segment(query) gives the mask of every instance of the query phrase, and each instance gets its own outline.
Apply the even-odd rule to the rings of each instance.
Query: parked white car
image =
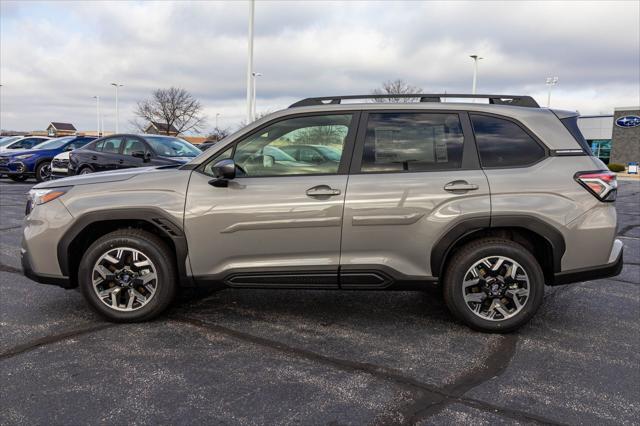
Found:
[[[57,178],[62,178],[68,176],[68,168],[70,153],[72,151],[66,151],[56,155],[53,159],[51,163],[51,168],[52,178],[56,179]]]
[[[32,149],[36,146],[52,138],[41,136],[20,136],[14,140],[9,143],[0,146],[0,153],[14,151],[24,150],[28,150]]]

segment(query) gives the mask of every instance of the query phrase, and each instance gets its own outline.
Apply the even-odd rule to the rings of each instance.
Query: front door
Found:
[[[358,114],[342,113],[297,116],[272,122],[228,145],[217,156],[193,173],[189,185],[185,210],[185,227],[192,270],[197,280],[223,281],[228,285],[242,287],[284,287],[337,288],[341,228],[348,167]],[[322,146],[339,153],[335,159],[321,162],[302,162],[286,153],[287,146],[300,144]],[[212,165],[224,158],[233,158],[238,168],[236,178],[229,181],[227,187],[215,187],[209,183],[213,178]]]
[[[100,149],[101,153],[92,153],[90,160],[93,170],[97,172],[114,170],[118,168],[122,159],[122,155],[120,154],[122,139],[120,136],[116,136],[99,141],[95,149]]]
[[[144,159],[138,156],[134,157],[133,153],[148,153],[149,149],[144,141],[140,138],[133,136],[124,136],[122,155],[118,163],[118,168],[127,168],[140,167],[151,164],[145,163]]]
[[[434,248],[444,235],[455,227],[465,226],[462,221],[478,226],[490,226],[490,196],[487,178],[480,168],[467,114],[453,111],[406,111],[371,112],[363,115],[346,196],[341,259],[341,284],[343,288],[366,287],[384,287],[399,280],[425,284],[441,272],[432,266],[432,259],[439,254],[434,252]]]

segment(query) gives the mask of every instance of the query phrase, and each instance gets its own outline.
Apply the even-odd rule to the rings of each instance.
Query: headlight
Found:
[[[57,187],[59,188],[39,189],[33,189],[29,191],[28,195],[28,199],[29,203],[33,206],[47,203],[56,199],[68,192],[72,187]]]
[[[35,155],[36,154],[22,154],[24,155],[20,155],[13,157],[16,159],[27,159]]]

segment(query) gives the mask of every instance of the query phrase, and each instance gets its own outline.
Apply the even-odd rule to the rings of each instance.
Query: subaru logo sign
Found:
[[[640,116],[624,116],[619,118],[615,121],[615,122],[617,126],[627,128],[640,126]]]

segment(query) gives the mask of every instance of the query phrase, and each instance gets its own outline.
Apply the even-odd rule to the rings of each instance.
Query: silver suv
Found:
[[[79,287],[90,305],[112,321],[144,321],[159,315],[171,302],[178,287],[211,286],[242,288],[277,288],[369,290],[442,288],[445,302],[455,316],[474,329],[495,332],[510,331],[529,321],[543,301],[544,285],[556,285],[617,275],[622,267],[623,244],[616,236],[616,178],[590,151],[576,125],[577,113],[540,108],[531,97],[521,96],[405,94],[415,102],[344,102],[372,96],[354,96],[306,99],[247,126],[183,166],[166,166],[98,173],[39,184],[30,192],[24,227],[22,263],[25,275],[39,282],[70,288]],[[483,98],[486,103],[443,102],[447,98]]]

